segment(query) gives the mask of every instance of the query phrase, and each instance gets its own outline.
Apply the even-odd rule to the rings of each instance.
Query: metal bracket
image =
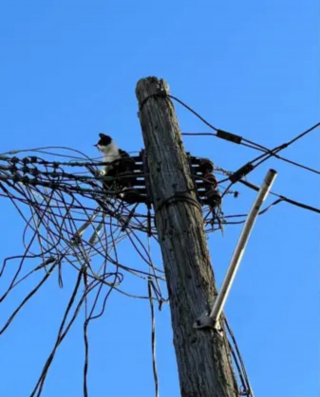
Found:
[[[221,325],[220,320],[215,321],[214,318],[210,317],[210,313],[207,311],[206,311],[194,322],[193,327],[193,328],[198,329],[212,328],[216,330],[221,336],[223,333],[223,331]]]
[[[194,321],[193,328],[199,329],[208,328],[215,328],[216,326],[216,322],[209,316],[209,312],[205,311],[195,322]]]

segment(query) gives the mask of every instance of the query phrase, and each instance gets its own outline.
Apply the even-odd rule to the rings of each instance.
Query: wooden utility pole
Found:
[[[237,386],[231,363],[228,345],[226,337],[211,329],[197,330],[193,328],[193,323],[203,312],[212,308],[214,298],[217,294],[204,231],[201,207],[197,200],[177,119],[172,102],[168,96],[169,88],[166,82],[150,76],[137,82],[136,95],[139,102],[139,114],[147,156],[157,229],[163,260],[170,302],[172,324],[182,397],[239,397]]]

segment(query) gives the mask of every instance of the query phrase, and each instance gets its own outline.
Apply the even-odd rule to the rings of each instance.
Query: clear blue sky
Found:
[[[290,139],[319,120],[319,6],[316,0],[244,1],[123,1],[20,1],[12,0],[0,4],[0,105],[1,151],[51,145],[75,147],[93,157],[97,154],[93,146],[100,131],[110,133],[125,150],[134,151],[143,148],[134,90],[138,79],[151,75],[166,78],[172,93],[189,104],[216,126],[237,133],[271,148]],[[238,341],[256,397],[313,397],[319,395],[319,221],[317,214],[282,203],[259,218],[227,304],[226,313]],[[91,349],[89,391],[91,397],[148,397],[154,395],[150,348],[150,320],[148,303],[127,299],[114,292],[103,318],[93,323],[90,329]],[[2,395],[6,397],[28,397],[53,343],[68,291],[59,289],[55,278],[34,298],[0,339],[0,379]],[[44,397],[66,397],[82,395],[83,344],[81,318],[58,351],[44,390]],[[250,180],[259,185],[268,168],[276,168],[279,173],[273,191],[319,208],[319,177],[276,160],[270,160],[251,175]],[[158,342],[157,349],[161,395],[165,397],[179,396],[177,372],[168,307],[157,315]],[[219,166],[233,171],[257,154],[253,151],[208,137],[185,137],[185,147],[196,155],[210,158]],[[12,206],[1,197],[1,259],[22,252],[22,222]],[[229,226],[223,238],[217,234],[209,236],[209,246],[219,287],[241,229],[237,226]],[[319,130],[314,132],[282,153],[291,159],[319,169]],[[242,213],[250,208],[254,194],[239,185],[240,197],[236,200],[228,199],[225,204],[225,213]],[[209,132],[208,128],[178,105],[177,112],[182,130],[188,132]],[[2,306],[1,325],[29,288],[24,285]],[[155,262],[161,265],[159,253],[154,249]]]

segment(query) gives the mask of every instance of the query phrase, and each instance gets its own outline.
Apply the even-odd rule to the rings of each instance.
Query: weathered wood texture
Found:
[[[136,93],[140,106],[139,114],[147,156],[156,215],[156,223],[163,259],[170,301],[171,316],[182,397],[237,397],[238,393],[226,339],[212,330],[195,330],[192,325],[199,315],[211,308],[216,294],[215,282],[204,232],[201,207],[197,205],[196,198],[178,123],[171,100],[167,97],[156,95],[162,92],[169,93],[169,88],[166,82],[150,76],[137,82]]]

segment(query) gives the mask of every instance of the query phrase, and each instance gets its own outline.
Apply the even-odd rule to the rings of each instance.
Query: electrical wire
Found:
[[[5,258],[0,269],[0,277],[6,275],[4,293],[0,298],[2,304],[6,304],[8,294],[17,286],[43,271],[34,288],[18,304],[0,327],[0,335],[10,328],[21,311],[55,273],[57,277],[59,287],[63,286],[63,264],[70,266],[78,275],[75,287],[68,304],[53,348],[46,361],[35,386],[30,396],[39,397],[43,392],[44,383],[58,349],[83,307],[85,313],[83,325],[83,337],[85,349],[83,372],[83,394],[89,396],[88,374],[89,368],[89,322],[102,316],[106,309],[106,303],[111,292],[115,291],[131,298],[150,300],[150,308],[156,300],[160,305],[168,300],[163,295],[164,271],[154,266],[150,254],[140,236],[155,238],[155,227],[150,224],[155,217],[137,204],[125,203],[121,198],[122,187],[107,191],[104,185],[107,179],[85,174],[89,165],[94,171],[102,162],[91,161],[88,156],[79,157],[51,152],[42,149],[23,150],[24,153],[30,152],[31,156],[21,158],[4,155],[0,156],[0,196],[8,198],[25,223],[22,236],[25,253]],[[119,246],[126,239],[142,260],[138,266],[133,263],[123,264],[118,256]],[[151,285],[155,294],[146,296],[127,290],[128,286],[136,284],[128,283],[123,287],[124,276],[133,278]],[[71,161],[49,161],[47,157],[55,154],[63,156]],[[6,272],[6,268],[17,261],[18,267],[13,273]],[[112,179],[115,185],[121,186],[122,178],[117,177]],[[154,382],[158,382],[156,371]],[[30,269],[32,261],[36,262]]]
[[[311,211],[320,214],[320,209],[314,207],[297,201],[289,198],[285,196],[272,192],[269,193],[269,194],[279,198],[280,200],[303,209]],[[259,188],[259,187],[252,183],[244,180],[240,180],[239,182],[252,189],[258,192]],[[279,202],[281,201],[276,200]]]
[[[105,313],[107,300],[113,290],[128,297],[149,300],[151,312],[152,360],[156,397],[159,392],[159,380],[156,366],[155,345],[154,301],[159,302],[159,309],[163,303],[169,300],[162,295],[161,286],[165,281],[163,269],[156,268],[151,259],[150,245],[143,242],[142,235],[157,240],[154,222],[155,216],[145,205],[125,203],[121,196],[123,190],[119,186],[123,180],[121,175],[113,179],[114,187],[106,191],[104,178],[97,177],[96,168],[100,163],[90,160],[87,155],[75,162],[72,154],[71,161],[49,161],[45,158],[34,156],[34,150],[32,156],[21,158],[0,155],[0,186],[1,196],[9,198],[24,221],[25,227],[23,234],[24,254],[5,259],[0,272],[1,278],[8,264],[18,261],[18,272],[13,277],[5,294],[1,299],[5,302],[8,294],[18,285],[39,271],[44,273],[42,279],[17,307],[1,329],[0,333],[6,330],[20,311],[54,272],[57,274],[59,287],[63,286],[63,264],[70,266],[78,275],[63,317],[57,337],[51,352],[45,363],[31,396],[40,396],[48,373],[58,348],[71,328],[81,309],[84,308],[83,338],[85,350],[83,372],[83,385],[84,395],[88,396],[89,353],[90,349],[89,322],[100,317]],[[122,263],[118,254],[119,246],[126,239],[140,259],[139,265]],[[142,296],[124,288],[123,281],[129,277],[148,283],[148,296]],[[273,206],[283,201],[308,209],[312,208],[280,195],[274,194],[278,199],[259,213],[264,213]],[[226,198],[234,182],[230,179],[231,173],[218,169],[232,181],[220,196]],[[36,266],[24,274],[24,262],[36,260]],[[214,219],[220,230],[224,216],[220,215]],[[240,182],[255,190],[260,188],[241,179]],[[211,214],[214,209],[207,204],[204,212]],[[141,173],[141,179],[145,178],[149,174]],[[90,168],[91,175],[84,174]],[[294,143],[300,137],[295,138],[290,144]],[[216,182],[211,182],[211,186],[216,186]],[[239,368],[244,372],[240,361]],[[271,155],[270,151],[262,156]],[[242,377],[246,383],[246,374]],[[39,266],[39,259],[43,260]]]
[[[211,133],[187,133],[185,132],[181,135],[190,136],[192,135],[197,136],[212,136],[228,140],[229,141],[235,143],[257,150],[264,152],[265,154],[256,158],[252,162],[262,159],[260,164],[259,162],[257,166],[271,157],[275,157],[290,164],[295,166],[306,170],[316,174],[320,176],[320,171],[304,165],[285,158],[276,154],[279,152],[288,147],[314,130],[320,126],[320,122],[317,123],[303,132],[299,134],[291,140],[271,150],[259,144],[254,142],[235,134],[219,129],[210,123],[205,119],[197,112],[185,103],[176,97],[171,95],[167,96],[179,103],[193,114],[203,122],[203,123],[216,132],[215,134]]]

